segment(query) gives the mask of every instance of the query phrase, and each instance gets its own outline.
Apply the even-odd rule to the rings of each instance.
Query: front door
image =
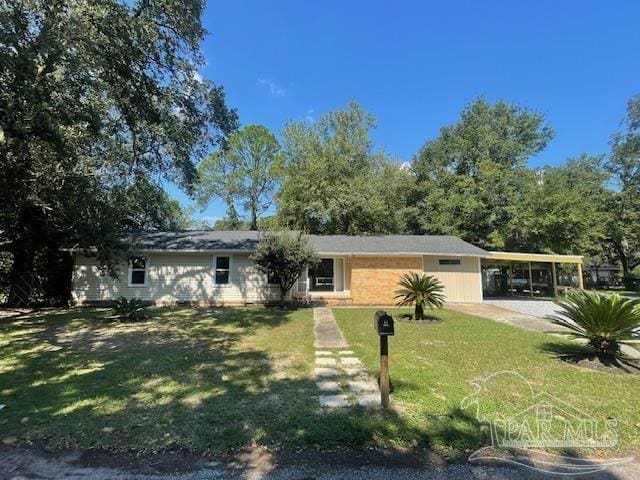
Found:
[[[335,291],[334,272],[334,258],[323,258],[318,265],[313,268],[310,268],[308,274],[309,286],[310,291]]]

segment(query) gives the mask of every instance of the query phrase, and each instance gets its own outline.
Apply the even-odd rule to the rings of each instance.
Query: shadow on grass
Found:
[[[458,408],[443,415],[425,415],[417,421],[395,411],[355,407],[331,410],[319,407],[317,388],[310,374],[313,367],[309,319],[296,317],[296,312],[265,309],[234,309],[190,310],[154,309],[150,321],[130,324],[103,324],[108,310],[89,310],[79,311],[55,311],[52,316],[27,317],[0,325],[0,339],[3,357],[0,361],[0,403],[7,405],[0,413],[3,438],[15,437],[17,441],[34,440],[52,448],[77,447],[117,451],[221,453],[257,445],[283,449],[354,448],[373,445],[392,448],[400,445],[421,453],[433,448],[457,460],[489,441],[476,419]],[[271,349],[265,343],[292,342],[287,348]],[[396,378],[395,388],[411,390],[414,386]],[[380,462],[390,461],[389,453],[379,453]],[[309,341],[308,350],[295,343]],[[259,335],[264,343],[251,341]]]
[[[618,357],[598,355],[593,349],[585,345],[554,342],[548,342],[541,345],[541,351],[551,354],[558,359],[567,363],[572,364],[599,371],[616,371],[625,373],[640,374],[640,362],[634,359],[623,356]]]

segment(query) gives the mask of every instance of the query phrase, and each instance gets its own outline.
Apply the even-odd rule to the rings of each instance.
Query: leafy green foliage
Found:
[[[624,276],[628,277],[634,269],[640,265],[640,198],[640,94],[629,101],[625,121],[626,131],[612,136],[612,151],[607,166],[612,175],[617,187],[613,194],[612,200],[605,205],[607,213],[607,231],[606,246],[610,257],[621,262]]]
[[[0,7],[0,99],[2,110],[0,129],[0,242],[14,257],[9,281],[14,287],[23,276],[33,276],[35,255],[42,250],[58,251],[61,246],[95,247],[103,262],[111,264],[126,247],[119,239],[126,224],[114,189],[126,190],[140,178],[168,179],[189,190],[197,175],[194,162],[212,148],[224,144],[224,137],[236,127],[236,114],[225,106],[223,89],[196,75],[202,63],[198,48],[205,32],[200,19],[205,4],[201,0],[120,2],[116,0],[72,1],[29,0],[21,2],[4,2]]]
[[[504,226],[505,249],[566,254],[588,254],[594,256],[602,253],[602,246],[606,234],[605,230],[606,218],[604,208],[610,201],[612,193],[605,185],[609,178],[608,172],[604,169],[602,156],[592,157],[585,155],[578,158],[570,159],[563,165],[554,167],[546,166],[537,170],[527,170],[520,173],[519,190],[513,204],[506,207],[510,221]]]
[[[284,304],[286,295],[296,282],[305,269],[318,263],[319,259],[309,242],[308,238],[301,234],[271,232],[266,234],[261,238],[257,248],[251,257],[260,271],[265,274],[273,277],[277,280],[280,290],[280,304]]]
[[[398,165],[390,162],[384,153],[375,151],[369,135],[375,124],[375,120],[353,101],[346,109],[328,113],[312,124],[305,122],[288,122],[283,132],[283,142],[286,164],[280,192],[277,215],[283,226],[318,234],[354,234],[395,233],[403,230],[404,221],[402,214],[407,189],[411,181],[410,175]]]
[[[526,162],[530,157],[543,150],[553,136],[553,132],[542,115],[502,102],[490,104],[480,97],[465,107],[458,122],[442,128],[438,137],[426,143],[412,162],[412,169],[416,178],[416,185],[410,197],[408,221],[410,231],[417,234],[454,234],[478,245],[495,248],[504,248],[506,241],[506,227],[510,220],[509,207],[517,203],[522,175],[527,173]]]
[[[432,308],[441,308],[444,303],[445,296],[443,293],[444,287],[439,280],[432,276],[415,272],[408,272],[401,277],[398,284],[400,288],[395,291],[395,296],[398,306],[415,305],[415,320],[423,320],[425,307]]]
[[[114,302],[114,307],[113,307],[115,314],[124,320],[131,321],[140,321],[145,319],[149,316],[147,308],[145,304],[141,299],[135,298],[128,299],[123,296],[119,296]]]
[[[548,317],[556,324],[565,327],[571,331],[568,336],[587,340],[589,345],[602,355],[616,355],[620,353],[620,344],[632,340],[640,340],[640,299],[633,299],[622,297],[615,293],[608,295],[602,295],[592,292],[582,291],[573,293],[565,300],[555,302],[565,310],[561,314]]]
[[[200,206],[205,206],[216,198],[222,199],[227,205],[227,215],[233,227],[238,228],[240,221],[236,204],[238,201],[243,209],[249,213],[249,229],[257,230],[259,219],[272,205],[282,170],[282,157],[279,143],[276,138],[266,127],[259,125],[249,125],[231,136],[228,142],[228,149],[209,156],[198,165],[200,180],[197,191],[197,198]]]

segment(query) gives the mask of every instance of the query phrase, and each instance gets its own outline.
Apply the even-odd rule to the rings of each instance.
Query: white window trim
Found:
[[[222,287],[226,287],[231,286],[232,282],[232,273],[233,259],[233,255],[229,254],[219,254],[213,255],[213,284]],[[229,269],[228,267],[229,274],[227,283],[216,283],[217,259],[219,257],[229,257]]]
[[[144,279],[144,283],[141,284],[137,283],[132,283],[132,273],[134,270],[139,271],[143,270],[139,268],[133,269],[131,261],[128,261],[128,287],[134,288],[139,287],[147,287],[149,280],[149,269],[150,263],[149,256],[141,255],[137,255],[137,257],[145,257],[145,266],[144,270],[145,274]]]

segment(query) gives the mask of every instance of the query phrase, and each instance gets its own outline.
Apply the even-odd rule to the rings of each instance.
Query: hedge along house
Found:
[[[212,305],[242,305],[272,302],[279,300],[279,288],[265,275],[260,273],[249,257],[259,242],[261,233],[254,231],[185,231],[145,233],[136,236],[137,253],[126,265],[121,265],[119,278],[115,279],[105,274],[95,258],[75,252],[73,279],[73,297],[80,304],[108,302],[120,296],[134,297],[160,304],[172,304],[184,302]],[[400,276],[409,271],[425,272],[436,277],[443,283],[447,302],[481,302],[483,298],[482,259],[489,257],[491,253],[452,236],[422,236],[400,235],[377,236],[309,235],[310,241],[322,260],[318,265],[303,272],[289,296],[333,304],[354,305],[391,305],[395,303],[394,294]]]

